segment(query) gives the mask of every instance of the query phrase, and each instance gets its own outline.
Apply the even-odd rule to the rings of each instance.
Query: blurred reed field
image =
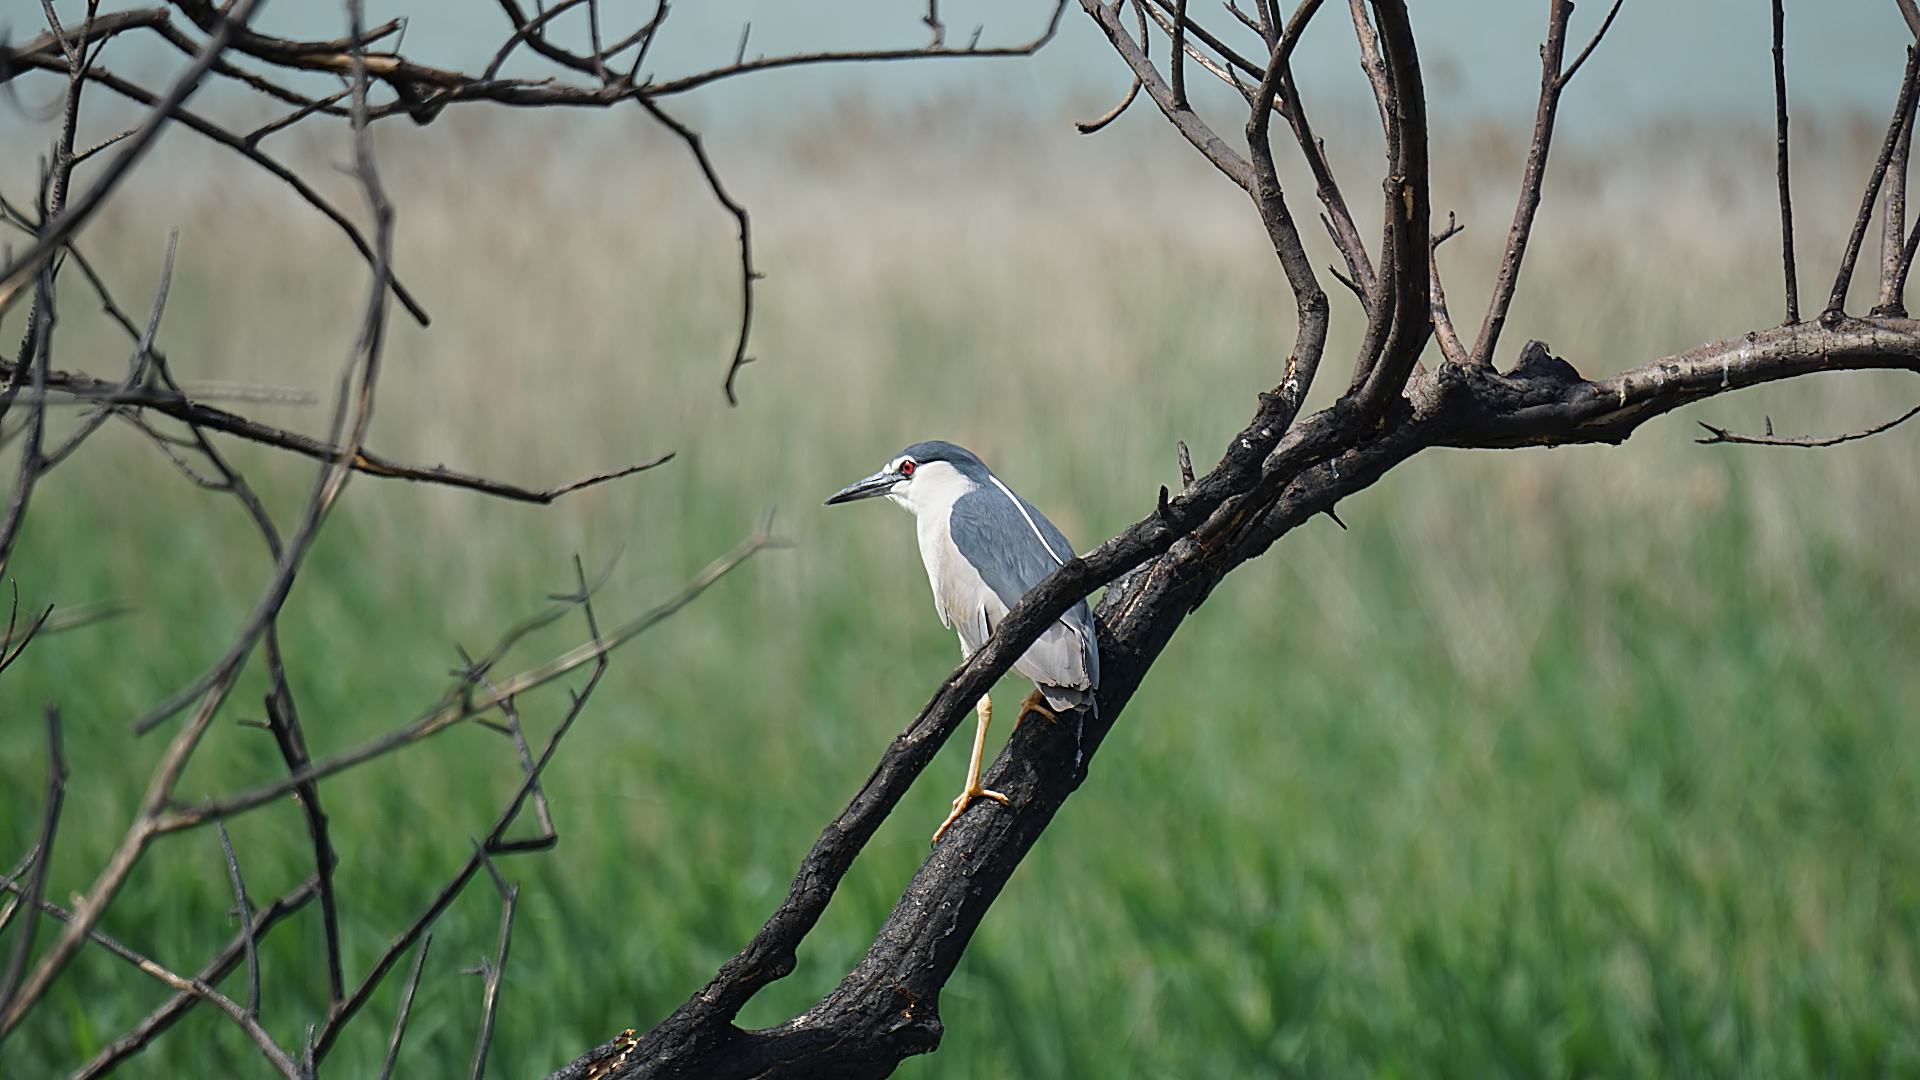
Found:
[[[1280,543],[1192,616],[983,928],[941,1003],[946,1042],[902,1077],[1917,1075],[1920,1071],[1920,730],[1920,570],[1911,555],[1920,497],[1914,429],[1820,451],[1694,446],[1695,419],[1793,434],[1858,429],[1907,407],[1910,381],[1849,375],[1748,394],[1655,422],[1624,447],[1426,455]],[[1280,377],[1294,306],[1249,204],[1149,115],[1094,138],[952,106],[894,119],[854,111],[718,144],[728,185],[754,212],[761,306],[737,410],[719,392],[738,308],[732,230],[683,153],[635,111],[575,119],[476,112],[382,134],[382,166],[399,211],[397,270],[436,318],[424,331],[396,308],[371,447],[537,486],[674,451],[670,465],[537,508],[357,476],[318,544],[281,623],[308,737],[321,755],[413,718],[451,684],[447,670],[572,583],[572,556],[614,571],[597,604],[604,623],[640,612],[745,535],[769,506],[795,548],[762,553],[677,617],[626,647],[546,776],[561,844],[500,864],[522,896],[491,1064],[495,1076],[541,1075],[626,1026],[647,1028],[704,982],[770,913],[803,852],[958,658],[932,610],[906,516],[885,507],[821,508],[823,497],[921,437],[968,444],[1087,549],[1150,510],[1184,438],[1204,468]],[[33,843],[44,773],[39,703],[61,703],[74,770],[49,895],[83,890],[123,831],[161,742],[129,739],[126,723],[209,664],[253,599],[269,564],[232,500],[191,488],[135,432],[110,428],[40,486],[15,566],[23,605],[124,604],[127,616],[40,639],[0,681],[0,841],[9,863]],[[1679,124],[1602,146],[1562,140],[1501,362],[1535,336],[1593,376],[1781,319],[1770,133]],[[180,228],[179,266],[159,340],[182,379],[331,391],[367,285],[347,243],[285,191],[176,134],[84,241],[127,307],[144,310],[171,225]],[[471,724],[329,783],[351,981],[454,871],[513,787],[508,742]],[[770,1024],[808,1007],[855,960],[924,853],[965,766],[957,738],[859,860],[791,977],[760,995],[742,1021]],[[203,830],[155,846],[102,927],[176,969],[194,969],[235,927],[217,838]],[[1440,254],[1461,333],[1478,327],[1525,148],[1513,135],[1465,132],[1437,138],[1435,207],[1468,225]],[[164,991],[99,950],[86,951],[0,1057],[6,1077],[62,1074],[139,1019]],[[464,1075],[479,1013],[480,980],[460,972],[494,947],[498,902],[482,882],[440,920],[401,1063],[402,1076]],[[1803,310],[1817,310],[1878,137],[1859,124],[1796,126]],[[288,1046],[326,1007],[317,906],[265,941],[266,1024]],[[203,1008],[121,1071],[132,1076],[268,1074],[239,1032]],[[216,794],[281,770],[269,736],[230,722],[258,714],[264,680],[245,678],[181,789]],[[229,823],[254,897],[278,896],[310,869],[300,814],[281,803]],[[109,376],[127,354],[74,282],[66,294],[55,364]],[[326,1063],[339,1076],[376,1072],[400,987],[396,977]],[[281,514],[304,499],[313,468],[237,445],[232,456]],[[1344,387],[1359,316],[1330,277],[1337,325],[1318,400]],[[1375,177],[1361,117],[1342,177],[1365,218]],[[571,621],[517,647],[503,671],[531,665],[586,637]],[[263,419],[324,433],[326,406],[245,405]],[[537,736],[565,705],[557,688],[521,702]],[[1311,185],[1290,175],[1296,213],[1311,227]],[[310,160],[344,159],[345,142],[307,144]]]

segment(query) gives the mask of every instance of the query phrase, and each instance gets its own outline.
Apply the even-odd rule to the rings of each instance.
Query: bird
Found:
[[[877,472],[834,493],[824,504],[835,505],[884,496],[915,515],[918,543],[940,619],[957,632],[963,656],[969,658],[982,647],[1005,614],[1032,588],[1075,555],[1065,536],[1036,507],[1017,495],[973,453],[948,441],[925,441],[906,447]],[[1051,625],[1012,666],[1036,683],[1015,718],[1016,727],[1029,711],[1055,720],[1059,713],[1094,704],[1099,681],[1099,661],[1091,611],[1083,598]],[[1006,795],[983,788],[979,778],[985,739],[992,712],[991,694],[983,694],[976,705],[978,721],[965,786],[932,840],[935,844],[977,798],[1010,803]]]

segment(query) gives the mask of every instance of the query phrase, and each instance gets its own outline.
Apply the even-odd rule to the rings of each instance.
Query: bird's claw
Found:
[[[938,843],[950,826],[956,822],[975,798],[986,798],[994,800],[1004,805],[1010,805],[1009,796],[982,787],[965,791],[954,800],[950,814],[932,837],[932,843]]]
[[[1032,713],[1043,716],[1050,722],[1057,722],[1059,716],[1045,704],[1045,699],[1042,693],[1036,688],[1023,700],[1020,710],[1016,716],[1015,727],[1017,728],[1027,714]]]

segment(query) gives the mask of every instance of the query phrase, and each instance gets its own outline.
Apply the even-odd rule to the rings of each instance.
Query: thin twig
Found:
[[[507,884],[482,849],[479,856],[493,880],[502,901],[501,923],[497,950],[491,965],[485,967],[485,982],[482,1005],[482,1020],[470,1074],[470,1080],[482,1080],[496,1016],[500,983],[507,961],[517,903],[518,884]]]
[[[335,461],[343,451],[336,444],[266,424],[206,404],[182,390],[152,386],[139,386],[123,390],[120,384],[55,370],[48,374],[48,393],[66,394],[80,400],[155,411],[182,422],[295,453],[319,461]],[[514,501],[546,505],[572,492],[655,468],[673,459],[673,453],[544,488],[526,487],[437,465],[430,467],[395,460],[363,449],[352,459],[353,470],[366,475],[460,488]],[[11,370],[7,364],[0,363],[0,376]]]
[[[1126,94],[1118,104],[1094,121],[1076,121],[1075,126],[1079,133],[1086,135],[1098,132],[1122,115],[1136,98],[1142,85],[1140,79],[1135,78]]]
[[[1457,364],[1468,364],[1471,359],[1452,322],[1437,262],[1437,251],[1441,243],[1464,230],[1457,223],[1453,212],[1449,211],[1447,228],[1431,238],[1429,249],[1429,265],[1431,312],[1436,338],[1446,359]]]
[[[64,756],[59,708],[48,702],[44,712],[48,744],[48,773],[40,833],[36,844],[31,878],[23,896],[24,916],[8,960],[4,975],[0,975],[0,1016],[11,1015],[34,938],[51,862],[53,847],[64,798],[64,791],[69,772]],[[0,1028],[0,1041],[4,1041],[6,1030]]]
[[[42,629],[58,629],[63,627],[54,627],[49,624],[56,606],[49,604],[15,644],[13,637],[14,627],[11,615],[9,622],[5,643],[0,645],[0,671],[6,670],[24,651],[27,646]],[[17,581],[14,585],[14,605],[17,610]]]
[[[1772,0],[1773,64],[1776,112],[1776,163],[1781,215],[1781,237],[1786,307],[1785,326],[1799,323],[1798,294],[1791,192],[1790,188],[1787,87],[1784,59],[1784,19],[1783,0]]]
[[[154,340],[169,291],[179,232],[173,229],[169,234],[163,265],[146,325],[137,342],[127,375],[121,384],[122,393],[129,391],[144,378],[152,353]],[[45,458],[42,468],[48,471],[59,464],[112,415],[110,399],[98,404],[61,446]]]
[[[1187,0],[1173,0],[1174,8],[1173,14],[1174,22],[1170,66],[1170,80],[1173,100],[1178,107],[1187,109],[1188,105],[1185,82],[1186,54],[1186,35],[1188,24],[1186,13]]]
[[[421,974],[432,939],[431,933],[425,933],[416,952],[415,962],[403,990],[388,1048],[378,1080],[389,1080],[396,1062]]]
[[[1750,445],[1802,447],[1824,447],[1867,438],[1887,431],[1920,414],[1920,405],[1892,420],[1863,430],[1832,436],[1781,437],[1770,434],[1764,436],[1749,436],[1701,422],[1701,426],[1711,433],[1712,437],[1697,439],[1696,442],[1704,444],[1731,443]]]
[[[246,1013],[257,1021],[259,1016],[260,980],[257,947],[252,931],[253,920],[251,907],[231,842],[223,821],[216,821],[216,828],[223,848],[243,934],[245,938],[248,975],[248,993]]]
[[[90,925],[84,936],[177,992],[174,999],[146,1019],[137,1029],[94,1058],[75,1075],[74,1080],[96,1076],[138,1050],[185,1011],[185,1007],[172,1008],[182,997],[207,1001],[223,1012],[243,1030],[268,1060],[288,1080],[312,1080],[245,1009],[215,989],[205,974],[191,979],[180,976]],[[42,899],[37,908],[70,928],[80,925],[83,920],[75,913]],[[11,882],[0,882],[0,887],[18,893],[18,887]],[[231,969],[231,960],[222,971]],[[231,945],[228,950],[237,953],[237,949]]]
[[[28,976],[13,1001],[0,1010],[0,1040],[16,1026],[78,950],[127,879],[149,843],[158,835],[154,826],[161,811],[216,710],[224,702],[238,673],[235,669],[209,688],[192,714],[161,755],[140,806],[124,837],[85,895],[76,905],[74,916]]]
[[[675,614],[733,568],[764,547],[784,546],[786,542],[774,536],[765,522],[760,530],[707,568],[680,593],[632,621],[611,631],[595,642],[578,647],[542,665],[500,680],[500,691],[449,701],[404,727],[312,765],[301,773],[247,789],[226,799],[176,807],[157,823],[158,832],[165,833],[196,827],[271,802],[303,783],[330,775],[415,742],[498,706],[504,696],[521,694],[592,662]]]
[[[1539,206],[1560,95],[1565,84],[1561,76],[1567,30],[1574,6],[1570,0],[1551,0],[1547,41],[1541,50],[1542,74],[1534,128],[1523,175],[1520,195],[1492,297],[1476,342],[1470,353],[1471,362],[1479,366],[1490,366],[1516,287],[1536,212]]]
[[[754,310],[755,282],[763,276],[754,269],[750,217],[745,207],[730,196],[708,154],[701,136],[691,128],[667,113],[649,97],[643,96],[636,99],[649,114],[683,141],[694,158],[714,197],[737,222],[737,244],[740,256],[741,307],[740,324],[734,351],[722,386],[729,404],[736,406],[735,379],[740,369],[755,359],[747,354]]]
[[[104,1048],[73,1074],[70,1080],[95,1080],[141,1050],[204,999],[189,989],[178,991],[133,1028]],[[278,922],[300,910],[315,894],[316,883],[312,878],[257,911],[251,927],[243,928],[194,977],[193,982],[210,986],[215,985],[240,963],[244,956],[246,939],[250,936],[256,940],[266,935]],[[105,937],[96,931],[93,940],[100,941]]]
[[[1602,23],[1588,43],[1560,76],[1560,80],[1563,85],[1571,79],[1597,47],[1610,28],[1620,10],[1624,0],[1615,0]]]
[[[1875,317],[1905,318],[1903,263],[1908,168],[1915,120],[1915,107],[1920,101],[1920,94],[1915,94],[1909,102],[1886,177],[1882,221],[1881,289],[1879,299],[1871,313]]]
[[[1350,13],[1361,55],[1361,67],[1372,89],[1383,132],[1388,133],[1391,129],[1390,108],[1391,90],[1388,82],[1384,60],[1381,55],[1378,33],[1367,14],[1365,0],[1349,0]]]
[[[1826,306],[1820,317],[1821,324],[1831,329],[1843,318],[1847,295],[1874,206],[1908,114],[1914,103],[1916,76],[1920,74],[1920,47],[1909,46],[1895,111],[1868,183]]]
[[[460,893],[480,867],[479,851],[497,854],[552,846],[552,836],[531,842],[503,839],[565,736],[577,720],[608,666],[606,652],[640,621],[651,619],[650,626],[681,608],[710,583],[760,547],[773,544],[768,523],[763,523],[762,532],[710,568],[690,589],[638,621],[602,637],[594,623],[589,624],[595,642],[606,646],[590,658],[595,666],[581,689],[572,695],[569,710],[549,736],[541,756],[536,761],[478,849],[405,931],[394,939],[345,1002],[331,1011],[319,1034],[315,1048],[316,1058],[324,1058],[343,1028],[372,995],[398,958],[424,933]],[[475,714],[497,706],[499,698],[479,703],[462,695],[459,702]],[[293,780],[304,780],[323,774],[331,763],[324,763]],[[530,685],[518,677],[504,681],[524,692]],[[265,796],[256,806],[274,796]]]

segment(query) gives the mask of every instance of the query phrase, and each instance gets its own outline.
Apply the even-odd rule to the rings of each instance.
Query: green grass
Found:
[[[1920,1076],[1920,730],[1920,576],[1909,554],[1920,498],[1909,432],[1813,454],[1697,446],[1678,417],[1617,448],[1425,456],[1340,509],[1350,530],[1316,519],[1219,590],[1173,641],[1066,808],[991,913],[941,1003],[947,1040],[903,1076]],[[283,623],[308,738],[325,753],[412,718],[445,690],[448,668],[571,582],[571,556],[616,567],[599,607],[608,622],[642,610],[748,532],[770,504],[798,547],[760,555],[688,610],[625,649],[550,772],[559,849],[502,861],[523,897],[491,1066],[495,1076],[540,1075],[623,1028],[657,1022],[759,926],[809,843],[957,658],[929,603],[906,518],[886,507],[820,508],[823,496],[921,436],[967,442],[1087,547],[1147,511],[1183,437],[1204,463],[1275,379],[1291,332],[1279,275],[1235,193],[1182,158],[1153,132],[1076,145],[1022,130],[949,148],[841,128],[723,154],[763,236],[764,312],[736,411],[717,392],[730,326],[728,225],[633,117],[592,121],[603,145],[538,141],[527,118],[497,118],[388,154],[402,215],[400,268],[439,319],[433,329],[396,328],[374,446],[540,484],[676,449],[672,465],[538,509],[358,478],[311,556]],[[267,563],[230,500],[190,489],[132,432],[114,427],[41,488],[13,572],[26,603],[123,603],[131,616],[40,640],[0,682],[0,849],[9,863],[32,842],[44,766],[38,703],[60,702],[75,770],[50,895],[84,890],[119,836],[164,736],[130,740],[127,720],[199,673],[250,603]],[[1570,155],[1505,352],[1537,335],[1592,373],[1765,323],[1775,316],[1765,185],[1733,189],[1681,162]],[[132,196],[94,235],[126,303],[150,284],[165,224],[182,226],[181,270],[161,338],[183,377],[327,387],[348,346],[361,281],[338,243],[271,189],[190,158],[205,184]],[[514,782],[506,741],[470,726],[329,783],[352,978],[459,864]],[[808,1007],[854,961],[920,859],[964,766],[956,741],[864,853],[789,977],[751,1003],[745,1021],[769,1024]],[[194,832],[150,851],[102,926],[165,964],[189,969],[233,931],[217,838]],[[99,950],[86,951],[0,1056],[5,1077],[58,1074],[136,1021],[165,992]],[[462,973],[493,947],[498,905],[482,882],[440,920],[402,1063],[403,1076],[465,1075],[481,982]],[[1799,432],[1870,422],[1912,392],[1899,380],[1850,377],[1706,406],[1698,418]],[[268,939],[266,1023],[289,1046],[325,1006],[317,907]],[[123,1071],[129,1076],[267,1075],[250,1043],[203,1008]],[[245,678],[180,789],[195,797],[276,773],[269,738],[229,721],[259,714],[260,677]],[[1452,200],[1474,230],[1446,249],[1459,310],[1470,310],[1505,217],[1499,159],[1455,174]],[[305,875],[299,812],[279,803],[231,823],[252,893],[273,896]],[[327,1061],[334,1076],[376,1070],[399,978]],[[107,373],[125,357],[74,294],[61,363]],[[303,497],[311,469],[242,449],[234,455],[283,514]],[[1839,188],[1806,182],[1809,236],[1847,213]],[[574,624],[540,634],[508,663],[534,663],[584,636]],[[523,703],[541,733],[564,705],[554,691]],[[267,407],[262,415],[317,430],[321,411]],[[1327,382],[1356,330],[1346,306]]]

